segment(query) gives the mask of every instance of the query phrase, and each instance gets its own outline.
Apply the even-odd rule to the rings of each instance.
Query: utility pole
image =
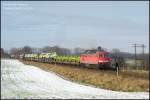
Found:
[[[140,47],[142,47],[143,59],[143,68],[146,69],[145,63],[145,59],[144,48],[146,47],[143,43],[142,46]]]
[[[136,61],[137,60],[136,55],[136,50],[137,44],[133,44],[134,46],[135,54],[135,58],[134,56],[135,60],[135,64],[137,70],[138,69]]]
[[[145,61],[144,48],[147,47],[143,44],[135,44],[137,43],[133,44],[133,46],[135,49],[134,48],[135,52],[135,65],[138,70],[137,63],[136,61],[139,60],[143,60],[143,69],[145,69]],[[137,53],[136,49],[137,47],[141,47],[142,49],[142,54],[144,56],[140,59],[137,58]]]

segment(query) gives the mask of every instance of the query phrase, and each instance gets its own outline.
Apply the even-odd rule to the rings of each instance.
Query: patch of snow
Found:
[[[149,97],[149,93],[147,92],[126,92],[114,91],[87,86],[71,82],[62,78],[57,75],[53,73],[44,71],[36,67],[29,65],[25,65],[19,61],[17,60],[1,60],[1,98],[4,99],[14,98],[15,99],[62,99],[148,99]]]

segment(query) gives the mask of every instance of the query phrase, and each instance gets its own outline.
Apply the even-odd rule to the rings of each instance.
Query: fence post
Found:
[[[117,79],[118,77],[118,65],[117,67]]]
[[[55,68],[56,66],[56,59],[54,60],[55,62],[54,61],[55,64]]]

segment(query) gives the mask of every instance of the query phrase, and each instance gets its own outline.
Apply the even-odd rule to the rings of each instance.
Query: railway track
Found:
[[[39,60],[35,59],[37,60],[25,60],[24,58],[24,61],[31,61],[43,63],[47,63],[55,65],[55,64],[60,65],[69,66],[74,67],[78,67],[92,69],[96,69],[108,71],[106,70],[111,71],[113,71],[111,72],[116,71],[116,68],[114,68],[107,66],[101,68],[100,69],[98,65],[92,64],[94,65],[90,64],[92,65],[88,64],[81,64],[78,62],[74,62],[60,61],[55,61],[50,59],[48,60],[41,59]]]

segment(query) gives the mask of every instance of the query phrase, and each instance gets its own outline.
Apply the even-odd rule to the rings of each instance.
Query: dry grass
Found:
[[[25,64],[33,65],[38,67],[44,70],[48,71],[52,71],[60,75],[64,76],[64,77],[73,81],[79,82],[85,84],[93,85],[97,87],[119,91],[149,91],[149,74],[143,74],[139,73],[141,74],[136,73],[132,74],[134,72],[126,72],[128,71],[120,72],[120,73],[119,77],[116,77],[116,72],[112,71],[106,71],[95,69],[91,69],[76,67],[65,66],[61,65],[57,65],[44,63],[35,62],[27,61],[21,61]]]
[[[121,71],[121,74],[125,76],[130,76],[134,77],[141,78],[149,79],[149,71],[141,70],[123,70],[125,71]]]

